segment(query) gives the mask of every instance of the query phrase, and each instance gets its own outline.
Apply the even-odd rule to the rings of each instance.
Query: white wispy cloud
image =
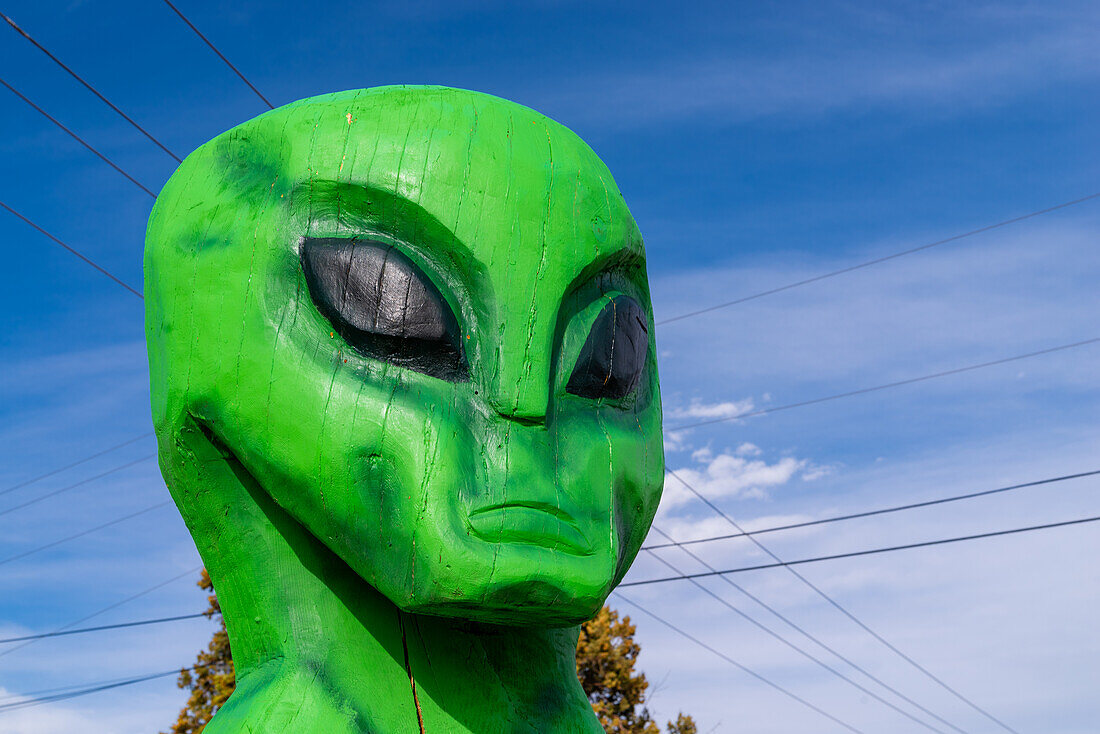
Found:
[[[714,404],[741,401],[743,395],[770,393],[775,403],[791,402],[791,384],[814,384],[818,394],[894,380],[1096,335],[1095,318],[1080,305],[1091,281],[1100,276],[1100,253],[1092,246],[1100,232],[1100,223],[1087,216],[1092,210],[1082,210],[1078,218],[1038,220],[982,238],[976,238],[783,294],[678,322],[659,334],[674,354],[662,363],[663,392],[672,396],[682,384]],[[929,232],[903,240],[872,243],[847,254],[825,258],[808,255],[792,268],[787,253],[755,257],[752,261],[658,276],[653,281],[655,310],[660,319],[770,287],[806,278],[950,233]],[[1088,371],[1057,360],[1021,362],[1002,370],[983,372],[984,386],[1002,388],[1002,380],[1059,363],[1059,379],[1086,386],[1091,378]],[[928,383],[921,390],[937,390],[942,383]]]
[[[669,415],[674,418],[685,419],[690,418],[703,420],[712,419],[732,419],[739,415],[752,411],[755,406],[754,400],[750,398],[739,400],[719,402],[705,402],[698,398],[693,398],[688,406],[676,408],[669,411]]]
[[[756,402],[751,398],[731,401],[713,402],[708,403],[696,397],[685,407],[675,407],[665,410],[665,419],[674,421],[691,420],[709,420],[714,419],[737,422],[737,416],[753,411]],[[679,429],[666,427],[664,431],[664,451],[672,453],[695,449],[692,459],[697,461],[708,454],[709,448],[696,449],[690,441],[694,428]],[[751,443],[745,443],[734,452],[743,457],[756,448]]]
[[[3,712],[0,728],[8,734],[69,734],[80,731],[105,731],[92,715],[73,708],[39,706]],[[0,704],[6,705],[28,700],[24,697],[14,694],[6,689],[0,687]]]
[[[658,518],[659,527],[675,540],[680,542],[705,538],[711,538],[738,533],[736,529],[725,519],[713,514],[702,516],[678,516],[671,514]],[[747,533],[766,528],[809,521],[816,518],[807,514],[795,513],[793,514],[770,514],[756,515],[746,518],[734,518]],[[648,543],[661,544],[667,542],[659,533],[651,534]],[[700,545],[692,549],[706,555],[708,550]],[[799,529],[798,532],[816,532],[809,529]],[[726,551],[728,547],[721,550]]]
[[[770,464],[761,460],[751,460],[724,453],[714,457],[701,468],[684,468],[677,471],[677,475],[681,477],[701,493],[711,499],[727,497],[763,497],[768,489],[785,484],[805,465],[805,461],[787,457]],[[674,490],[665,497],[669,507],[674,507],[689,501],[692,495],[685,490],[681,491]],[[669,484],[683,486],[673,478],[669,480]]]
[[[684,485],[684,481],[701,494],[711,500],[727,498],[765,498],[770,490],[788,483],[800,472],[808,470],[817,471],[808,460],[785,456],[772,462],[759,458],[746,458],[745,451],[754,456],[759,454],[759,449],[751,444],[742,444],[736,451],[714,454],[710,448],[699,449],[692,453],[693,464],[677,469],[666,477],[664,493],[661,504],[661,512],[667,515],[696,498]]]
[[[675,398],[684,385],[709,406],[770,392],[778,405],[1094,336],[1097,320],[1088,307],[1100,264],[1094,244],[1100,225],[1084,211],[933,251],[889,265],[682,322],[660,334],[671,355],[661,364],[664,391]],[[1096,349],[1085,348],[888,392],[694,430],[667,461],[748,530],[917,501],[1095,468]],[[799,571],[905,651],[1016,728],[1062,734],[1089,734],[1098,712],[1087,683],[1100,650],[1089,615],[1100,588],[1086,561],[1100,552],[1100,536],[1087,526],[802,566]],[[758,537],[783,559],[805,558],[1098,514],[1094,479],[967,502]],[[776,734],[823,730],[823,722],[622,603],[645,637],[640,665],[651,676],[670,680],[651,710],[667,719],[680,709],[696,713],[702,727]],[[843,685],[747,625],[686,582],[623,589],[626,593],[737,659],[867,731],[911,731],[899,716]],[[778,570],[737,574],[730,578],[967,731],[981,731],[982,721],[890,655],[788,573]],[[654,278],[657,313],[672,315],[900,248],[896,242],[872,245],[864,252],[792,262],[788,254]],[[657,527],[681,540],[729,534],[735,529],[697,502],[669,475]],[[690,546],[706,563],[725,570],[758,562],[765,557],[744,538]],[[718,579],[700,579],[707,587],[793,639],[799,635]],[[643,554],[629,578],[666,577],[670,570]],[[705,570],[680,550],[656,551],[684,572]],[[781,719],[765,713],[782,707]]]
[[[984,7],[941,7],[940,44],[910,37],[906,30],[915,18],[880,8],[861,8],[851,14],[864,33],[835,38],[826,27],[793,48],[782,46],[772,57],[739,53],[737,49],[694,50],[679,60],[660,57],[652,66],[617,70],[573,80],[562,89],[547,93],[544,104],[571,110],[571,119],[588,117],[604,126],[633,126],[703,118],[713,124],[728,124],[775,116],[810,116],[851,109],[897,108],[923,115],[979,108],[1059,83],[1093,80],[1100,76],[1100,49],[1094,40],[1100,21],[1093,9],[1077,4],[1078,12],[1035,12],[1027,25],[1014,18],[1004,27]],[[955,42],[954,29],[967,24],[981,24],[986,33],[965,43]]]
[[[1087,675],[1100,651],[1089,611],[1100,592],[1100,578],[1089,571],[1088,559],[1100,551],[1100,537],[1087,526],[804,566],[799,571],[891,641],[968,696],[1021,730],[1082,734],[1090,730],[1077,724],[1095,715]],[[1089,466],[1098,435],[1095,427],[1081,431],[1068,443],[1053,435],[1039,436],[1023,425],[1012,439],[955,445],[928,459],[844,469],[844,492],[829,491],[814,513],[738,518],[747,529],[887,504],[898,497],[921,499],[945,494],[945,479],[955,491],[985,488],[1017,478],[1056,474],[1061,466]],[[646,640],[639,663],[651,676],[669,674],[669,684],[651,710],[668,719],[679,709],[695,713],[703,725],[726,730],[737,714],[737,727],[767,734],[822,730],[824,722],[622,603]],[[968,506],[958,505],[759,537],[782,558],[793,559],[1073,517],[1095,508],[1095,482],[1087,480],[1044,490],[1014,494]],[[867,731],[911,731],[898,715],[859,694],[755,630],[686,583],[629,588],[623,592],[696,633],[709,644]],[[921,678],[786,572],[775,569],[730,577],[829,643],[966,730],[982,731],[979,717]],[[690,547],[716,568],[733,568],[757,556],[743,539]],[[732,588],[712,578],[705,584],[730,602],[800,644],[807,641]],[[733,529],[718,517],[695,522],[660,521],[663,530],[684,539],[729,533]],[[658,551],[684,572],[705,570],[678,550]],[[669,569],[641,557],[635,578],[669,575]],[[755,503],[733,501],[733,512],[745,514]],[[765,711],[783,706],[783,721],[772,720]],[[715,702],[718,688],[731,694]]]
[[[171,692],[175,687],[173,678],[137,684],[137,688],[130,687],[74,701],[37,705],[0,712],[0,730],[7,734],[72,734],[76,732],[96,732],[100,734],[140,734],[167,729],[180,705],[177,701],[184,694]],[[0,688],[0,704],[5,705],[27,700],[27,697]],[[117,695],[121,690],[126,705],[111,704],[109,696]],[[90,683],[98,683],[109,679],[88,679]]]
[[[669,431],[665,429],[664,436],[664,449],[666,453],[673,453],[683,451],[690,448],[688,441],[691,431],[687,430]]]

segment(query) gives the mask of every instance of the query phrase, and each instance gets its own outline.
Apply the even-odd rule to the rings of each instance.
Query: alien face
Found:
[[[229,131],[191,155],[165,188],[150,219],[146,268],[154,414],[162,444],[188,424],[198,423],[232,452],[261,488],[365,581],[408,611],[511,624],[568,625],[593,615],[633,559],[655,513],[663,475],[659,398],[642,238],[610,175],[594,153],[569,130],[526,108],[485,95],[443,88],[401,87],[326,95],[286,106]]]

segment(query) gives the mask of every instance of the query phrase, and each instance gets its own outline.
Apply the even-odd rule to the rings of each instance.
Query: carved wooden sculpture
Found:
[[[224,133],[189,156],[160,194],[149,224],[146,251],[147,326],[153,407],[163,474],[218,589],[236,663],[237,688],[206,733],[600,732],[573,670],[577,624],[595,613],[631,563],[655,513],[663,478],[661,419],[651,312],[641,235],[606,167],[572,131],[527,108],[487,95],[439,87],[389,87],[318,96],[282,107]]]

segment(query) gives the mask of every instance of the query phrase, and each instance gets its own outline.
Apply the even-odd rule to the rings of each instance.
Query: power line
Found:
[[[51,632],[4,639],[0,639],[0,644],[44,639],[55,637],[136,627],[186,620],[209,616],[206,612],[142,620],[114,624],[66,630],[56,630]],[[854,686],[863,692],[902,714],[919,724],[934,731],[938,730],[913,717],[859,684],[855,682],[795,645],[733,606],[727,601],[715,595],[696,581],[691,580],[700,588],[753,624],[778,640]],[[679,570],[654,553],[655,558],[679,573]],[[951,727],[961,732],[957,727]]]
[[[755,298],[758,298],[773,293],[806,284],[854,270],[879,263],[898,257],[909,254],[941,244],[955,240],[985,231],[1024,219],[1061,208],[1093,198],[1098,195],[1093,195],[1076,201],[1054,207],[1038,212],[1034,212],[1027,215],[993,225],[987,227],[950,238],[909,250],[889,256],[831,273],[820,276],[776,289],[768,292],[729,302],[715,306],[696,312],[675,317],[659,323],[666,323],[709,311],[714,310]],[[122,112],[83,80],[57,59],[44,48],[28,35],[6,16],[3,16],[13,27],[23,35],[37,47],[47,54],[51,58],[76,78],[90,90],[98,96],[132,124],[140,130],[155,143],[179,161],[179,158],[173,154],[148,133],[141,128]],[[114,625],[108,625],[99,627],[82,629],[80,630],[72,630],[67,632],[55,633],[49,633],[42,635],[33,636],[22,638],[16,638],[8,640],[0,640],[0,642],[13,642],[28,639],[38,639],[56,634],[72,634],[109,629],[114,629],[124,627],[135,626],[143,624],[152,624],[162,622],[172,621],[196,617],[205,615],[201,614],[188,615],[179,617],[166,618],[158,620],[148,620],[137,622]],[[248,81],[240,71],[236,69],[214,45],[168,0],[165,0],[166,4],[174,11],[175,11],[184,22],[206,43],[252,90],[255,93],[269,106],[269,108],[273,107],[269,101]],[[66,698],[78,695],[86,695],[84,694],[108,689],[140,682],[177,673],[179,671],[174,670],[166,673],[159,673],[135,678],[122,682],[118,682],[106,685],[86,689],[80,692],[65,694]],[[5,83],[6,86],[22,98],[41,112],[80,142],[90,149],[94,153],[125,176],[152,196],[156,197],[155,195],[123,171],[93,148],[86,143],[35,105],[28,100]],[[679,630],[668,623],[639,606],[638,608],[645,613],[650,615],[659,621],[686,636],[699,644],[703,644],[694,638]],[[793,695],[788,693],[790,695],[801,702],[809,706],[819,713],[821,713],[827,716],[834,721],[851,730],[856,731],[855,729],[832,717],[813,706]],[[45,234],[64,246],[64,243],[61,243],[43,230],[34,225],[23,217],[5,205],[2,205],[10,211],[34,226]],[[915,721],[927,727],[928,725],[915,718],[895,707],[887,702],[883,701],[883,702],[899,711]],[[730,662],[734,662],[712,648],[705,645],[702,645]],[[733,663],[766,683],[769,682],[741,666],[736,663]],[[1023,529],[1012,531],[1005,531],[1001,533],[994,533],[997,534],[1006,534],[1010,532],[1022,532]],[[809,562],[804,560],[805,561],[795,561],[788,564],[775,564],[778,565],[792,565],[795,563]],[[14,705],[26,705],[34,702],[24,701]],[[624,597],[624,600],[636,606],[639,605]],[[103,272],[116,280],[118,280],[101,268],[98,268]],[[0,514],[5,514],[19,507],[7,510]],[[873,696],[875,695],[860,686],[859,687],[863,690]],[[776,408],[766,412],[773,412],[784,408]],[[113,524],[127,518],[123,518],[107,524]],[[130,288],[120,281],[117,281],[132,291],[135,289]],[[686,576],[683,578],[690,578],[694,581],[694,575]],[[865,391],[867,391],[878,389],[884,389],[881,387],[877,388],[871,388]],[[81,257],[91,264],[96,265],[82,256]],[[143,513],[155,508],[148,508],[147,510],[142,510]],[[953,542],[953,540],[946,540],[944,541],[937,541],[940,542]],[[923,379],[931,379],[928,377],[923,378],[918,378],[918,380]],[[1043,527],[1052,527],[1058,525],[1051,525]],[[971,536],[974,537],[989,537],[988,536]],[[56,700],[56,697],[51,697],[51,700]],[[773,684],[769,684],[774,687],[779,688]],[[663,562],[667,564],[663,559],[659,559]],[[80,255],[73,250],[74,254]],[[699,586],[706,591],[705,587]],[[1,708],[8,708],[8,706],[0,707]],[[1060,523],[1063,524],[1073,524],[1071,523]],[[880,514],[876,512],[870,514]],[[914,545],[908,547],[918,547]],[[0,561],[0,563],[7,562],[5,561]],[[140,296],[140,293],[134,292]],[[970,369],[974,369],[977,367],[972,367]],[[1085,521],[1076,521],[1080,523]],[[845,556],[836,556],[840,558]],[[1027,356],[1035,356],[1033,355],[1024,355]],[[904,383],[895,383],[898,384],[906,384]],[[163,506],[162,504],[155,507]],[[936,503],[928,503],[932,505]],[[85,531],[89,533],[93,531]],[[962,540],[962,538],[954,540]],[[834,398],[826,398],[829,399],[836,399]],[[934,729],[933,729],[933,731],[939,731]],[[1092,518],[1095,519],[1100,519],[1100,518]],[[71,249],[66,246],[67,249]],[[1018,357],[1018,359],[1023,357]],[[715,598],[720,598],[716,596]],[[778,689],[782,691],[783,689]]]
[[[0,77],[0,83],[10,91],[86,148],[151,197],[155,199],[157,195],[91,145],[12,86]]]
[[[875,261],[873,261],[859,265],[829,274],[828,274],[804,281],[800,282],[801,283],[794,284],[778,289],[771,291],[772,292],[776,292],[801,285],[819,280],[827,277],[831,277],[834,275],[838,275],[844,272],[849,272],[849,271],[857,269],[871,265],[901,256],[907,254],[932,247],[939,244],[943,244],[943,243],[958,239],[975,234],[979,232],[986,231],[993,228],[1006,225],[1006,224],[1028,218],[1029,217],[1036,216],[1039,214],[1044,213],[1048,211],[1052,211],[1056,209],[1071,205],[1071,204],[1086,200],[1098,195],[1092,195],[1094,196],[1087,197],[1084,199],[1079,200],[1076,202],[1072,202],[1054,207],[1051,208],[1040,212],[1036,212],[1011,220],[1009,220],[1005,222],[999,223],[995,225],[991,225],[988,227],[968,233],[954,237],[935,243],[933,243],[909,250],[902,253],[898,253],[885,258],[881,258]],[[263,95],[259,93],[259,92],[234,66],[220,53],[206,37],[201,34],[195,26],[188,21],[186,17],[185,18],[181,12],[170,2],[167,0],[165,0],[166,4],[168,4],[170,8],[172,8],[181,18],[189,26],[194,30],[197,35],[199,35],[202,40],[206,42],[209,47],[226,63],[247,85],[270,107],[272,107],[272,106]],[[47,50],[43,48],[28,35],[24,32],[9,19],[5,16],[3,16],[13,27],[25,36],[29,40],[46,53],[54,60],[80,81],[86,85],[90,90],[94,92],[105,102],[110,103],[97,92],[93,89],[85,82],[77,76],[67,67],[50,54]],[[164,675],[171,674],[175,673],[177,671],[172,671],[172,672],[165,674],[155,674],[152,676],[147,676],[139,678],[131,679],[130,682],[126,683],[118,683],[102,688],[94,689],[97,690],[104,690],[107,688],[116,687],[119,685],[128,685],[131,683],[142,682],[140,681],[152,679],[150,678],[155,677],[160,677]],[[733,305],[733,303],[742,302],[740,301],[736,301],[734,302],[730,302],[725,304],[721,304],[717,306],[712,307],[703,311],[697,312],[695,313],[701,313],[706,311],[715,310],[715,309],[724,307],[729,305]],[[685,315],[679,316],[660,323],[666,323],[669,321],[673,321],[684,318],[686,318],[689,316],[694,315],[696,314],[687,314]],[[657,619],[663,623],[667,625],[668,623],[661,619],[656,617],[650,613],[646,610],[642,609],[642,611],[653,616]],[[750,298],[743,299],[741,300],[748,300],[751,298],[755,298],[760,297],[763,295],[768,295],[766,294],[757,294],[759,295],[748,297]],[[126,118],[126,119],[136,126],[136,123],[132,123],[134,122],[124,115],[122,116]],[[115,105],[111,105],[111,107],[121,114],[123,114],[118,109],[113,106]],[[171,155],[171,152],[166,149],[162,144],[161,146],[162,148]],[[848,727],[841,722],[835,719],[832,720],[834,720],[850,729],[852,727]],[[774,410],[779,410],[784,408],[777,408],[769,411],[764,411],[767,412],[774,412]],[[871,388],[865,391],[868,391],[876,389],[882,389],[882,387],[878,387],[880,388]],[[143,623],[147,623],[146,624],[155,622],[157,620],[152,620],[154,621],[147,621]],[[811,708],[816,708],[814,709],[821,713],[819,709],[815,709],[817,708],[811,706]],[[918,378],[918,380],[921,379],[931,379],[927,377],[924,378]],[[111,163],[105,157],[104,159],[106,162]],[[804,561],[796,561],[791,563],[797,563],[802,562]],[[623,599],[629,602],[627,603],[634,603],[629,600],[626,600],[625,598]],[[5,208],[9,208],[9,211],[13,211],[10,208],[5,205]],[[150,137],[148,133],[144,133],[148,136],[152,139],[152,135]],[[154,139],[153,140],[159,145],[161,144]],[[85,692],[94,692],[94,690],[89,690]],[[1019,532],[1019,530],[1015,531],[1006,531],[1009,532]],[[127,175],[125,173],[120,170],[122,169],[118,169],[121,172],[125,175]],[[113,163],[110,165],[114,166],[117,170],[117,165],[115,167]],[[913,720],[918,721],[918,723],[922,723],[924,722],[919,722],[920,721],[915,719]],[[51,236],[47,234],[49,233],[42,232],[48,236]],[[199,615],[190,615],[193,616],[202,616],[201,614]],[[73,631],[73,634],[74,633],[82,630],[76,630],[78,631]],[[88,261],[89,263],[94,265],[95,264],[90,262],[92,261]],[[145,189],[147,192],[151,194],[152,193]],[[105,272],[107,271],[102,271],[105,273],[109,275],[110,274]],[[128,626],[126,625],[116,625],[119,626]],[[1019,358],[1014,358],[1016,359],[1023,358],[1021,357],[1017,357]],[[91,628],[94,629],[102,629],[100,628]],[[715,652],[712,648],[708,648]],[[177,162],[180,159],[176,158]],[[64,244],[59,241],[57,241],[61,244]],[[1035,356],[1033,355],[1025,355],[1028,356]],[[829,399],[836,399],[834,398],[826,398]],[[77,695],[84,695],[82,694],[74,694]],[[120,284],[124,285],[126,285],[121,283],[119,280]],[[720,655],[722,654],[720,653],[715,653]],[[51,238],[56,240],[56,238],[52,238],[52,235]],[[75,254],[79,254],[80,253],[75,253],[75,250],[74,252]],[[950,542],[948,541],[941,541],[944,542]],[[694,640],[694,638],[690,638],[690,635],[689,638]],[[143,129],[142,132],[146,132]],[[135,180],[134,183],[138,183]],[[30,224],[29,220],[24,220],[29,222]],[[674,626],[673,629],[677,629]],[[903,383],[897,383],[900,384],[905,384]],[[989,366],[987,365],[982,365],[985,366]],[[971,369],[975,369],[973,368],[968,368]],[[0,561],[0,562],[4,562],[5,561]],[[95,153],[94,149],[92,149]],[[100,156],[101,158],[104,156]],[[17,214],[17,216],[21,216],[19,215]],[[68,248],[66,249],[70,249],[72,248]],[[132,288],[129,290],[133,290]],[[1063,348],[1067,348],[1069,347],[1065,347]],[[1009,361],[1011,360],[1007,360],[1005,361]],[[154,508],[150,508],[148,509],[152,509]],[[1100,518],[1096,518],[1096,519],[1100,519]],[[175,619],[177,618],[173,618],[171,619]],[[111,627],[113,626],[109,626],[107,627]],[[834,717],[830,717],[828,718],[832,718]],[[139,185],[140,187],[140,184],[136,184]],[[698,642],[697,640],[694,641]],[[140,126],[139,129],[141,129]],[[75,134],[74,137],[76,137]],[[13,213],[15,213],[14,210]],[[34,226],[33,223],[32,226]],[[637,606],[636,603],[635,606]],[[638,608],[641,609],[641,607]]]
[[[7,22],[11,27],[68,73],[103,102],[177,162],[181,163],[182,159],[174,153],[150,133],[116,106],[88,82],[65,64],[18,25],[8,16],[0,11],[0,18]]]
[[[916,708],[956,731],[961,731],[958,727],[952,724],[884,681],[801,626],[727,576],[721,575],[721,580],[766,610],[774,616],[822,649],[848,665],[858,672]],[[702,565],[713,570],[713,567],[689,549],[679,546],[684,553]],[[658,528],[654,527],[657,532],[674,543],[673,539]],[[654,551],[650,551],[651,555],[655,555]]]
[[[712,576],[799,565],[919,548],[949,544],[960,542],[1084,524],[1100,521],[1100,515],[1077,519],[963,536],[842,553],[795,560],[748,566],[725,570],[694,573],[678,576],[637,581],[620,584],[625,587]]]
[[[163,581],[157,583],[109,605],[103,607],[53,630],[55,632],[61,632],[115,609],[183,578],[197,573],[203,569],[200,565]],[[21,644],[0,651],[0,657],[7,655],[25,647],[33,644],[38,640],[30,640]]]
[[[195,666],[191,668],[178,669],[136,677],[108,683],[91,685],[87,687],[51,695],[37,697],[0,705],[0,712],[21,709],[60,701],[157,679],[179,674],[184,670],[193,670]]]
[[[1085,523],[1100,520],[1100,516],[1027,527],[925,542],[806,559],[768,564],[718,571],[694,554],[684,549],[693,558],[712,570],[706,572],[683,574],[673,577],[622,583],[620,587],[625,587],[679,580],[689,580],[705,592],[756,626],[775,638],[881,702],[927,728],[938,731],[888,702],[796,646],[734,607],[730,603],[699,584],[695,579],[712,576],[719,576],[725,579],[726,574],[844,558],[921,547],[1013,534],[1035,530],[1052,528]],[[53,632],[6,639],[0,639],[0,644],[40,639],[58,636],[147,625],[195,618],[206,615],[203,613],[192,614],[64,631],[58,630]],[[939,717],[911,699],[856,665],[846,658],[826,647],[831,652],[855,667],[884,687],[957,731],[962,730]],[[674,566],[650,551],[655,558],[675,571],[680,572]],[[819,644],[825,645],[804,631],[795,627]],[[761,604],[770,611],[777,614],[771,607],[756,599]],[[670,537],[658,528],[654,529],[664,537]],[[108,524],[113,524],[133,516],[131,515]],[[682,547],[682,543],[673,542],[669,544]],[[183,575],[194,573],[193,569]],[[169,580],[177,580],[181,575]],[[99,529],[95,528],[82,534]],[[146,512],[154,508],[141,511]]]
[[[884,390],[967,372],[1089,345],[1100,342],[1100,336],[1075,342],[986,362],[951,369],[917,377],[909,378],[893,382],[769,408],[748,411],[734,415],[710,419],[693,423],[675,426],[666,430],[675,431],[685,430],[719,423],[764,415]]]
[[[1098,475],[1100,470],[1072,474],[954,496],[861,512],[796,523],[768,527],[756,530],[681,541],[675,541],[669,538],[670,542],[643,546],[640,550],[651,550],[672,547],[679,547],[749,536],[755,536],[775,532],[808,527],[932,506],[1038,486],[1075,479]],[[654,527],[662,536],[669,537],[664,533]]]
[[[6,564],[85,536],[106,528],[134,518],[167,505],[172,505],[172,501],[165,501],[127,515],[123,516],[74,534],[8,557],[0,559],[0,565]]]
[[[939,731],[898,708],[804,651],[795,646],[696,582],[695,579],[711,576],[724,576],[731,573],[807,563],[898,550],[1013,534],[1035,530],[1052,528],[1100,521],[1100,516],[966,536],[849,553],[746,567],[721,571],[714,571],[686,574],[660,579],[653,579],[621,584],[619,588],[677,580],[690,580],[707,593],[746,619],[802,654],[836,674],[866,693],[927,728]],[[620,593],[619,596],[643,612],[726,660],[756,678],[791,697],[850,730],[856,730],[797,696],[762,677],[745,667],[645,609]],[[169,622],[206,616],[204,612],[194,614],[146,620],[65,631],[61,631],[0,640],[0,644],[21,641],[41,639],[56,636],[131,627]],[[88,693],[150,679],[147,677],[133,678],[125,683],[84,690]],[[54,696],[41,700],[0,706],[1,710],[28,703],[56,700]],[[653,554],[660,561],[674,570],[673,565]],[[893,688],[875,679],[879,683],[893,692],[898,693]],[[958,732],[962,730],[944,721]],[[710,566],[694,555],[690,554],[705,565]],[[166,503],[141,511],[146,512]],[[132,516],[111,522],[113,524]],[[922,707],[925,712],[935,716]],[[161,677],[168,674],[156,674]],[[659,530],[662,535],[668,536]]]
[[[201,612],[192,614],[134,621],[129,622],[52,632],[1,639],[0,644],[5,644],[79,634],[151,625],[193,619],[209,615]]]
[[[744,672],[759,681],[825,717],[842,727],[856,734],[863,734],[861,731],[825,711],[794,693],[740,663],[657,615],[616,590],[612,593],[653,619]]]
[[[44,694],[66,691],[72,691],[90,686],[122,681],[128,680],[133,676],[125,676],[100,681],[93,684],[86,683],[78,684],[73,684],[42,689],[20,693],[15,693],[7,692],[0,696],[0,701],[12,701],[16,699],[24,699],[32,697],[38,697]]]
[[[886,700],[874,692],[845,675],[828,664],[792,642],[744,612],[725,599],[709,589],[693,577],[690,582],[702,591],[751,624],[786,646],[862,692],[921,726],[939,734],[944,734],[941,730],[936,728]],[[652,557],[677,573],[683,575],[682,571],[653,551],[648,551]],[[941,719],[939,719],[961,734],[967,733]]]
[[[740,663],[653,613],[619,592],[614,592],[622,599],[644,613],[766,685],[789,697],[855,734],[866,734],[859,730]],[[195,666],[188,668],[175,669],[121,680],[117,679],[80,688],[59,693],[31,698],[0,705],[0,712],[50,703],[121,687],[178,674],[183,670],[193,670]]]
[[[879,634],[790,565],[785,565],[786,570],[861,629],[937,684],[970,707],[1012,734],[1020,734],[1013,729],[963,695]],[[739,532],[745,532],[734,519],[714,504],[674,471],[669,471],[672,475],[713,511],[728,522]],[[750,535],[749,540],[779,564],[783,563],[780,558],[756,538]]]
[[[2,201],[0,201],[0,206],[30,226],[94,268],[139,298],[143,299],[143,294],[82,253],[62,241]]]
[[[661,618],[620,593],[614,592],[621,598],[644,613],[711,652],[756,679],[856,734],[865,734],[859,730],[851,726],[783,687],[773,682]],[[182,670],[190,670],[194,667],[178,669],[120,680],[116,679],[103,683],[98,683],[74,690],[70,686],[63,689],[47,689],[44,693],[56,690],[66,690],[62,693],[26,699],[7,704],[0,705],[0,712],[20,708],[58,701],[177,674]],[[157,623],[206,616],[205,612],[190,615],[91,628],[72,632],[87,632]],[[19,639],[40,639],[50,635],[38,635]],[[0,639],[0,643],[13,641]]]
[[[6,515],[76,488],[87,484],[117,472],[154,458],[157,454],[152,454],[109,469],[101,473],[47,493],[17,505],[0,510],[0,516]]]
[[[241,79],[271,110],[275,108],[268,100],[213,44],[175,5],[168,0],[163,0],[195,34]]]
[[[1098,192],[1083,197],[1031,212],[932,242],[859,263],[855,265],[828,272],[711,306],[682,314],[656,322],[657,326],[663,325],[761,298],[876,265],[902,257],[963,239],[1092,200],[1100,196]]]
[[[0,496],[4,495],[49,477],[65,471],[112,452],[153,435],[152,431],[143,434],[90,455],[66,465],[49,471],[0,490]]]

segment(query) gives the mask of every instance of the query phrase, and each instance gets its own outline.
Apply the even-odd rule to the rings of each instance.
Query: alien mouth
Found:
[[[554,505],[535,501],[514,501],[478,508],[469,514],[469,525],[472,533],[482,540],[493,543],[517,543],[533,545],[577,555],[587,555],[592,551],[589,543],[570,515]]]

